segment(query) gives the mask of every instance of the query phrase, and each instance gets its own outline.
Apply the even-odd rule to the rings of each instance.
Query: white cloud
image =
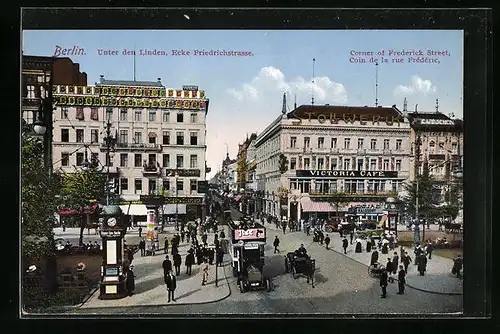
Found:
[[[406,86],[402,85],[397,86],[393,91],[393,96],[411,95],[420,94],[424,95],[436,93],[437,89],[435,85],[434,86],[430,80],[423,79],[415,74],[411,79],[411,84]]]
[[[314,83],[299,76],[291,81],[287,81],[283,72],[277,68],[270,66],[262,68],[256,76],[252,79],[250,83],[243,83],[240,88],[230,88],[225,91],[240,101],[246,100],[264,102],[268,99],[276,99],[277,94],[287,92],[302,97],[310,97],[313,90],[316,103],[347,103],[347,93],[343,85],[335,82],[326,76],[314,78]]]

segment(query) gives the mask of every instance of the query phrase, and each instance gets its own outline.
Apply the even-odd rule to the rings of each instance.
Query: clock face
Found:
[[[111,227],[114,227],[116,224],[116,218],[112,218],[114,217],[110,218],[109,218],[107,222],[107,225]]]

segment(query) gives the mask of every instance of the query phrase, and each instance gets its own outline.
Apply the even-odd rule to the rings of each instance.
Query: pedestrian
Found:
[[[324,234],[320,229],[319,234],[319,240],[320,244],[323,244],[324,240]]]
[[[425,254],[421,253],[419,256],[417,261],[418,265],[418,271],[422,277],[424,274],[426,270],[427,260],[427,256],[426,258]]]
[[[343,245],[342,243],[342,246],[344,250],[344,254],[346,254],[346,251],[349,243],[346,237],[344,236],[343,240],[342,241]]]
[[[170,256],[166,255],[165,259],[162,264],[164,275],[165,279],[166,277],[172,269],[172,263],[169,259],[169,257]]]
[[[171,300],[175,302],[176,300],[174,294],[174,292],[176,288],[176,278],[173,274],[173,272],[174,271],[170,270],[165,277],[165,283],[167,287],[168,293],[168,303]]]
[[[214,248],[210,247],[209,249],[208,247],[208,259],[209,265],[213,265],[213,263],[215,256],[215,252]]]
[[[169,245],[168,239],[166,236],[164,243],[164,254],[167,254],[168,253],[168,249]]]
[[[224,239],[225,238],[225,234],[223,230],[222,230],[219,235],[220,239]]]
[[[379,255],[377,250],[374,250],[372,253],[371,258],[370,265],[375,265],[378,261],[378,259]]]
[[[456,275],[457,278],[461,278],[461,274],[460,272],[462,268],[463,262],[461,255],[457,255],[457,256],[454,260],[454,264],[452,268],[452,274]]]
[[[389,241],[389,249],[392,250],[394,249],[394,239],[393,232],[390,232]]]
[[[382,268],[382,272],[380,278],[380,285],[382,289],[382,293],[381,298],[385,298],[387,297],[387,293],[388,277],[387,270],[384,268]]]
[[[178,248],[177,244],[172,244],[171,251],[171,255],[174,255],[178,253]]]
[[[202,236],[202,241],[205,247],[208,245],[207,241],[208,237],[206,233],[205,232]]]
[[[427,258],[431,259],[432,252],[433,250],[433,246],[431,242],[429,241],[427,244],[426,249],[426,253],[430,256]]]
[[[130,264],[132,263],[134,256],[133,258],[133,253],[132,249],[128,248],[127,249],[127,258]]]
[[[398,252],[394,252],[393,261],[392,260],[393,264],[393,274],[396,274],[397,270],[397,269],[399,266],[399,257],[397,253]]]
[[[310,232],[311,226],[309,222],[308,225],[306,227],[306,235],[309,236],[310,236]]]
[[[180,273],[180,268],[182,261],[181,256],[178,252],[177,254],[173,255],[173,263],[175,270],[175,274],[177,277]]]
[[[404,270],[402,265],[399,265],[398,280],[398,290],[399,290],[397,294],[404,294],[405,287],[406,281],[405,282],[406,271]]]
[[[185,235],[186,233],[183,229],[181,232],[181,239],[182,243],[184,243]]]
[[[222,266],[223,260],[224,252],[222,248],[218,248],[216,251],[216,266]]]
[[[388,258],[388,261],[386,265],[386,270],[388,274],[392,273],[394,269],[393,267],[393,263],[391,259],[392,258]]]
[[[66,230],[66,226],[63,222],[62,227],[63,232],[67,231]]]
[[[402,259],[402,260],[406,274],[408,271],[408,267],[412,260],[408,253],[409,252],[405,252],[405,254],[403,258]]]
[[[328,235],[326,235],[324,242],[325,242],[326,248],[327,249],[329,249],[330,239]]]
[[[139,247],[141,254],[141,256],[145,256],[145,241],[142,237],[139,243]]]
[[[202,286],[206,285],[206,284],[208,277],[208,272],[209,268],[206,259],[205,259],[201,269],[202,275]]]
[[[382,251],[381,249],[382,254],[388,254],[389,249],[388,248],[389,241],[388,240],[384,238],[384,240],[382,242]]]
[[[132,269],[134,267],[132,266],[128,266],[126,272],[126,284],[127,294],[128,296],[132,296],[134,294],[135,286],[135,275]]]
[[[155,245],[154,241],[151,241],[151,250],[152,256],[155,256]]]
[[[143,237],[142,236],[142,227],[139,227],[138,231],[139,235],[139,238]]]
[[[350,243],[352,246],[353,243],[354,233],[355,232],[351,230],[350,235]]]
[[[277,235],[276,234],[275,239],[273,243],[274,247],[274,253],[280,253],[279,249],[278,248],[278,247],[280,243],[280,241]]]
[[[340,238],[344,237],[343,236],[343,228],[342,224],[338,223],[338,230]]]
[[[414,264],[416,265],[418,264],[417,261],[421,253],[423,253],[423,251],[420,245],[420,244],[417,243],[416,247],[414,251],[415,256],[415,260]]]
[[[355,241],[355,253],[361,253],[362,251],[362,245],[360,237],[359,239],[358,237]]]
[[[214,243],[215,249],[218,249],[220,246],[220,242],[216,233],[214,236]]]
[[[283,234],[285,234],[286,228],[287,226],[286,221],[282,221],[282,226]]]
[[[190,251],[189,250],[185,260],[186,269],[186,273],[189,277],[191,275],[192,271],[192,265],[194,264],[195,260],[194,256],[194,252],[191,248]]]
[[[371,252],[372,242],[371,238],[367,238],[366,245],[366,252],[369,252],[367,253]]]

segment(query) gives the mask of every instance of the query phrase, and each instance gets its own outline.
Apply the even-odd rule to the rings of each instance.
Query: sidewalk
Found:
[[[413,264],[414,258],[413,249],[404,247],[404,250],[408,252],[413,261],[409,266],[406,278],[406,286],[425,292],[448,295],[463,295],[463,281],[451,273],[453,265],[453,260],[435,255],[427,262],[427,269],[424,276],[420,276],[417,270],[417,266]],[[366,240],[362,244],[363,253],[355,253],[355,245],[349,245],[346,256],[367,266],[367,274],[371,258],[371,253],[366,252]],[[334,251],[343,254],[342,241],[338,233],[324,233],[329,235],[331,240],[330,246],[330,250],[326,250],[326,246],[315,243],[319,246],[323,247],[325,252]],[[286,234],[292,234],[298,236],[300,240],[303,240],[306,247],[311,243],[313,238],[312,231],[310,236],[307,236],[304,231],[290,232],[287,227]],[[379,250],[379,262],[385,265],[389,257],[392,259],[394,252],[400,253],[400,247],[386,254],[382,254]],[[268,229],[281,232],[282,230],[276,228],[275,224],[268,224],[267,222],[263,225]],[[397,274],[392,276],[397,280]],[[267,234],[269,239],[270,233]]]
[[[186,268],[184,264],[186,254],[190,246],[186,243],[182,243],[178,250],[182,257],[182,262],[180,274],[177,278],[177,287],[175,291],[176,302],[167,303],[168,297],[166,287],[164,283],[162,263],[165,258],[163,251],[158,251],[155,256],[140,257],[140,253],[136,253],[133,263],[136,277],[134,295],[120,299],[114,300],[98,300],[99,293],[97,291],[81,308],[121,307],[125,306],[166,305],[201,304],[214,302],[222,300],[226,298],[230,295],[230,291],[226,277],[225,268],[218,267],[218,287],[215,286],[215,265],[209,266],[209,273],[207,285],[201,286],[201,279],[200,266],[193,264],[191,276],[186,275]],[[173,257],[168,253],[170,261]],[[209,237],[208,241],[211,242],[212,238]]]

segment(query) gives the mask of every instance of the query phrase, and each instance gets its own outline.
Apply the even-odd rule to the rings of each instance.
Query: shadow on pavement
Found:
[[[152,290],[158,287],[159,286],[165,286],[163,277],[159,277],[161,278],[156,278],[148,280],[143,281],[135,285],[134,294],[138,295],[145,292]]]
[[[176,297],[177,300],[191,295],[199,291],[201,291],[201,288],[200,288],[193,290]]]
[[[274,277],[285,274],[284,260],[284,256],[279,254],[275,255],[267,256],[265,262],[264,271],[264,275],[268,277]]]

